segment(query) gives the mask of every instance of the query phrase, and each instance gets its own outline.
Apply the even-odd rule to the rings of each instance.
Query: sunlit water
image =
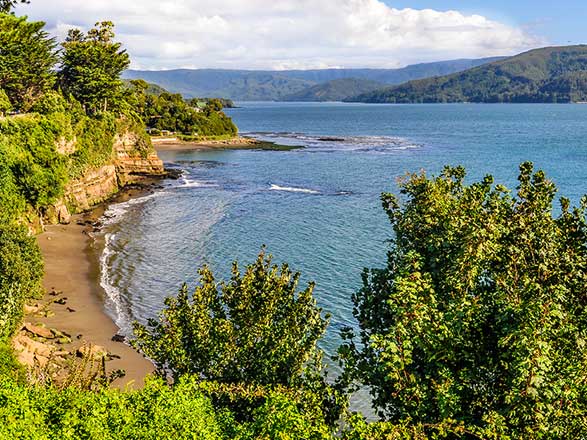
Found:
[[[167,152],[159,154],[168,166],[180,168],[185,175],[178,181],[164,182],[164,188],[148,197],[110,208],[104,230],[106,246],[102,259],[102,283],[108,293],[107,309],[126,335],[133,320],[143,321],[159,312],[164,297],[175,293],[183,282],[195,283],[198,267],[207,262],[220,276],[228,276],[231,261],[252,262],[264,244],[277,262],[288,262],[291,267],[303,273],[303,281],[316,280],[315,294],[321,307],[333,317],[321,347],[331,356],[340,343],[339,330],[346,325],[354,326],[351,296],[359,287],[362,268],[383,266],[391,229],[378,200],[382,191],[396,191],[396,177],[423,169],[436,174],[447,164],[466,166],[471,180],[492,172],[496,179],[515,188],[519,163],[530,160],[554,179],[563,194],[576,203],[587,188],[587,105],[392,105],[244,103],[242,108],[228,111],[242,132],[286,144],[307,146],[301,151],[233,151]]]

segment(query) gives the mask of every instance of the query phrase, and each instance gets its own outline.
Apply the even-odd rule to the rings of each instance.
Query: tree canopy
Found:
[[[28,0],[0,0],[0,13],[9,13],[16,5],[21,4],[27,4],[31,2]]]
[[[320,355],[316,343],[326,329],[327,321],[322,315],[312,295],[313,285],[309,285],[304,291],[296,292],[300,274],[293,274],[287,266],[278,267],[271,264],[271,258],[261,253],[254,264],[249,265],[241,275],[237,262],[233,264],[231,281],[217,283],[211,270],[207,266],[200,270],[200,283],[190,297],[185,284],[177,296],[167,298],[159,320],[150,320],[147,326],[135,324],[136,344],[156,365],[162,374],[170,372],[177,378],[188,373],[207,379],[230,383],[239,383],[292,385],[304,375],[306,369],[314,367]]]
[[[363,277],[364,286],[354,297],[355,313],[360,329],[357,342],[353,330],[346,329],[343,335],[346,341],[339,351],[345,368],[344,383],[355,381],[371,388],[374,404],[381,416],[394,423],[417,423],[431,426],[449,421],[462,424],[482,436],[573,438],[587,427],[587,297],[585,293],[587,282],[587,196],[579,207],[571,209],[569,200],[561,199],[561,215],[553,217],[553,201],[557,187],[540,171],[534,173],[531,163],[521,165],[517,196],[500,185],[494,186],[491,176],[470,185],[465,184],[465,171],[461,168],[446,168],[440,177],[429,178],[424,174],[409,175],[401,184],[402,205],[393,194],[384,194],[382,199],[395,233],[386,268],[366,271]]]
[[[130,66],[130,58],[126,51],[121,48],[121,43],[115,42],[114,26],[112,22],[106,21],[95,24],[97,25],[85,34],[77,29],[70,30],[67,39],[62,45],[64,50],[61,61],[62,67],[59,73],[61,86],[66,94],[70,94],[81,103],[90,112],[104,111],[120,108],[123,103],[123,84],[120,78],[121,73]]]
[[[54,85],[55,81],[54,67],[57,61],[56,47],[57,45],[54,39],[49,37],[44,29],[45,23],[41,22],[30,22],[24,17],[18,17],[8,14],[0,14],[0,87],[7,95],[15,110],[28,111],[35,101]]]

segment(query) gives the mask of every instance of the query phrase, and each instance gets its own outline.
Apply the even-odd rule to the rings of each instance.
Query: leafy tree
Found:
[[[106,21],[98,23],[86,34],[77,29],[70,30],[67,38],[63,45],[62,68],[59,73],[61,85],[66,96],[70,94],[84,105],[87,111],[94,113],[111,109],[119,109],[124,103],[123,83],[120,78],[121,73],[130,65],[130,59],[126,51],[121,49],[121,44],[114,41],[113,23]]]
[[[15,109],[26,112],[45,92],[51,89],[55,82],[55,75],[53,70],[57,60],[55,40],[43,30],[45,23],[41,22],[28,22],[25,17],[20,18],[6,14],[0,14],[0,89],[3,89]]]
[[[448,421],[459,423],[482,436],[525,438],[576,438],[587,426],[587,250],[586,196],[577,208],[570,209],[568,200],[561,198],[561,214],[555,218],[552,214],[556,186],[540,171],[534,174],[531,163],[521,165],[517,197],[501,185],[494,186],[490,176],[477,183],[466,185],[464,168],[446,168],[438,178],[428,178],[423,174],[410,175],[400,184],[404,201],[401,205],[393,194],[383,194],[382,199],[395,233],[386,268],[365,271],[363,288],[354,296],[355,314],[360,328],[359,341],[355,341],[353,331],[346,328],[339,354],[345,368],[342,383],[350,384],[353,380],[370,387],[379,414],[391,422],[431,426]]]
[[[165,300],[165,307],[158,320],[150,319],[147,326],[135,323],[136,345],[153,361],[161,374],[171,373],[176,379],[185,374],[194,374],[202,378],[227,383],[245,383],[263,385],[281,385],[290,386],[298,383],[307,370],[311,372],[319,358],[316,342],[325,331],[327,324],[312,295],[313,283],[301,292],[296,292],[300,274],[292,274],[286,264],[280,268],[271,265],[271,259],[262,252],[254,264],[248,266],[242,275],[237,263],[233,263],[231,281],[218,283],[208,266],[200,270],[200,283],[190,297],[187,285],[183,286],[177,297],[170,297]]]
[[[151,93],[152,86],[142,80],[133,80],[129,82],[131,92],[127,100],[132,111],[136,113],[149,128],[160,131],[167,130],[193,136],[203,137],[226,136],[235,136],[239,131],[230,118],[223,113],[223,101],[219,99],[208,99],[205,107],[202,112],[196,107],[200,100],[194,99],[186,102],[180,94],[174,94],[164,91],[160,93]]]
[[[19,4],[27,4],[31,2],[28,0],[0,0],[0,13],[9,13],[12,9],[14,7]]]

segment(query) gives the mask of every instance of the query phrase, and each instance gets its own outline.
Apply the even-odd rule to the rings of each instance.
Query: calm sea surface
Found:
[[[106,307],[126,335],[130,333],[130,322],[154,316],[161,309],[164,296],[173,295],[185,280],[193,284],[199,267],[208,262],[221,277],[229,273],[231,261],[252,262],[264,244],[277,262],[286,262],[303,274],[303,281],[316,280],[316,296],[321,307],[332,316],[329,329],[321,345],[328,355],[334,353],[339,343],[339,329],[353,324],[351,296],[359,287],[362,268],[383,266],[391,228],[378,200],[382,191],[396,191],[396,177],[422,169],[437,174],[445,164],[466,166],[471,179],[478,179],[491,172],[498,180],[514,188],[520,162],[531,160],[557,183],[561,193],[576,202],[587,190],[587,106],[575,105],[399,105],[243,103],[241,108],[228,111],[243,133],[307,148],[290,152],[258,151],[165,152],[160,155],[165,162],[184,171],[182,180],[164,183],[164,189],[148,197],[110,208],[104,231],[106,245],[102,259],[102,283],[108,294]]]

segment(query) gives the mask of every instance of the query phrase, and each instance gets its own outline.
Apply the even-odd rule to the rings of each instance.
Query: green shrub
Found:
[[[392,223],[395,236],[386,267],[364,272],[364,287],[354,297],[361,340],[355,341],[351,329],[344,331],[346,342],[339,351],[345,365],[345,377],[371,388],[375,406],[383,417],[398,425],[409,419],[416,426],[435,426],[451,419],[472,428],[515,438],[577,438],[587,427],[587,321],[585,287],[587,283],[587,196],[574,210],[567,199],[561,199],[561,215],[553,217],[553,201],[557,188],[541,171],[534,173],[532,164],[526,163],[520,167],[519,185],[516,197],[501,185],[494,186],[491,176],[467,186],[464,168],[446,168],[441,177],[429,178],[422,173],[408,176],[401,184],[404,204],[391,194],[383,194],[383,204]]]
[[[41,284],[43,273],[42,257],[35,238],[28,235],[26,229],[21,226],[0,225],[0,338],[4,339],[10,336],[20,322],[22,316],[24,303],[27,298],[38,297],[42,292]]]
[[[14,381],[0,377],[0,438],[21,439],[78,439],[82,438],[107,440],[132,439],[150,440],[169,439],[183,439],[214,440],[223,438],[222,426],[216,418],[211,402],[196,391],[194,383],[187,381],[171,388],[159,380],[147,381],[145,388],[139,391],[122,392],[117,390],[103,389],[93,392],[72,388],[61,391],[50,388],[17,385]]]
[[[8,96],[4,90],[0,88],[0,116],[4,116],[7,113],[12,109],[12,105]]]
[[[43,114],[60,113],[64,113],[68,110],[69,106],[67,102],[61,93],[54,91],[48,91],[32,106],[31,111],[36,113]]]

